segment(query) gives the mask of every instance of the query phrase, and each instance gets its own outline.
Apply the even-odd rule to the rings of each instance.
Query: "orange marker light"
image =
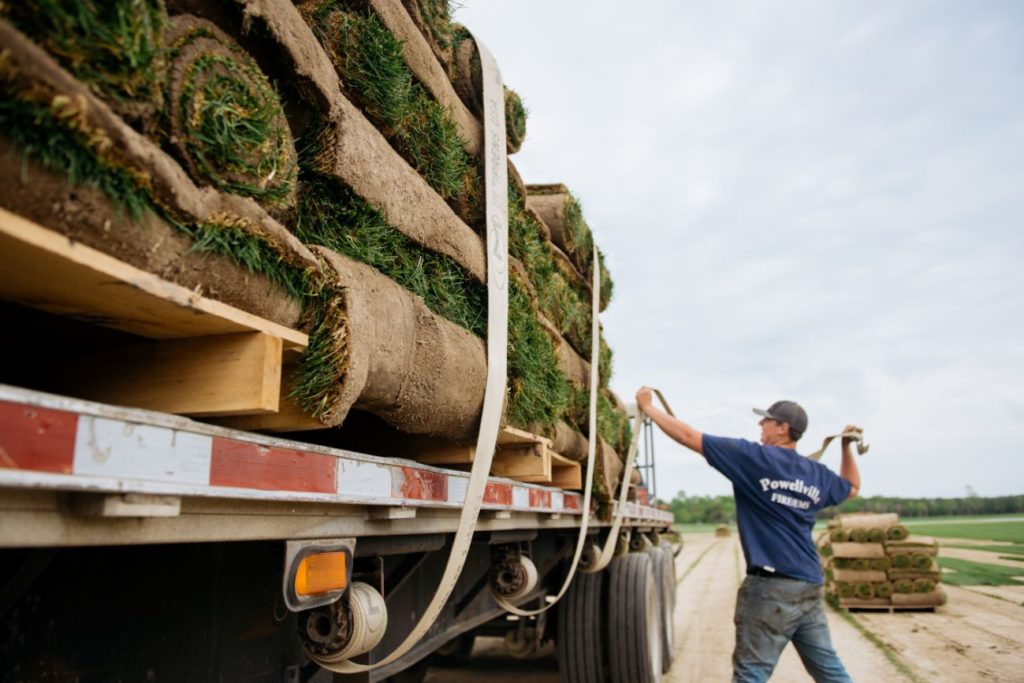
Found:
[[[344,589],[347,585],[347,554],[343,552],[327,552],[308,555],[302,559],[296,573],[295,580],[295,591],[297,595],[302,596],[316,595]]]

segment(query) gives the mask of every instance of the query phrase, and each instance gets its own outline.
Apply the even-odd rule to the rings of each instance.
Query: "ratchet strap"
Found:
[[[613,523],[597,561],[586,569],[588,573],[596,572],[604,569],[610,562],[615,550],[628,496],[628,492],[639,442],[639,435],[642,429],[643,414],[638,405],[634,409],[635,422],[625,464]],[[668,414],[675,417],[673,412],[660,390],[653,388],[653,392]]]
[[[585,546],[591,511],[591,499],[593,486],[595,457],[598,438],[597,425],[597,397],[599,374],[599,340],[600,330],[598,321],[600,297],[600,271],[597,247],[593,248],[592,313],[589,410],[589,435],[585,485],[580,528],[571,567],[557,595],[542,607],[535,610],[524,610],[516,606],[502,596],[494,594],[497,604],[508,612],[521,616],[536,616],[553,607],[563,596],[574,578],[582,552]]]
[[[350,661],[335,664],[319,662],[324,668],[340,673],[357,673],[369,671],[395,661],[407,653],[429,630],[446,604],[464,566],[477,522],[497,443],[506,391],[508,315],[508,185],[503,81],[494,58],[480,41],[475,40],[480,57],[483,86],[484,112],[484,140],[487,276],[487,377],[476,449],[459,524],[445,569],[436,592],[415,626],[400,645],[386,657],[370,665],[357,664]]]
[[[850,439],[857,444],[857,450],[859,455],[865,455],[871,447],[864,441],[863,430],[851,430],[843,433],[827,436],[824,440],[822,446],[819,450],[806,456],[810,459],[817,461],[821,459],[829,445],[836,439],[842,438],[846,438]]]

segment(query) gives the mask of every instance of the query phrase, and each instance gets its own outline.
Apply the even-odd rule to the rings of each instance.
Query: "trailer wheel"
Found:
[[[605,683],[604,638],[604,628],[603,597],[606,572],[601,571],[593,573],[577,573],[565,595],[558,605],[557,653],[563,683]]]
[[[662,671],[661,617],[660,590],[656,581],[651,554],[646,553],[630,553],[613,561],[609,567],[609,635],[608,648],[611,679],[612,683],[655,683],[660,680]]]
[[[667,673],[673,664],[674,658],[674,613],[676,602],[676,580],[674,558],[670,544],[663,543],[651,549],[650,553],[654,568],[655,581],[659,587],[659,600],[661,613],[662,673]]]

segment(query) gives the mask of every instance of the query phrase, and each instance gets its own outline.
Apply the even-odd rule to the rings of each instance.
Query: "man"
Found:
[[[817,511],[856,496],[860,487],[860,475],[847,437],[842,439],[842,460],[839,477],[823,465],[798,454],[794,448],[809,424],[805,409],[791,401],[778,401],[767,410],[754,410],[760,417],[761,443],[706,435],[651,405],[651,388],[643,387],[637,393],[637,405],[670,437],[699,454],[733,483],[740,537],[747,565],[747,576],[739,589],[735,613],[736,641],[733,659],[734,683],[767,682],[786,644],[792,641],[807,670],[816,681],[847,682],[851,680],[832,645],[822,602],[823,576],[811,533]],[[849,425],[843,433],[862,430]]]

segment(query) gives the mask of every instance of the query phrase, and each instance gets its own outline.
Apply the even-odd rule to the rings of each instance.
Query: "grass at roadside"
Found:
[[[986,585],[990,586],[1009,585],[1024,585],[1024,567],[1017,568],[970,561],[957,558],[940,557],[936,558],[943,569],[942,582],[957,585]]]
[[[859,632],[887,658],[905,678],[913,683],[924,683],[898,654],[880,638],[865,626],[852,614],[844,608],[838,607],[833,607],[840,617],[849,623]]]
[[[911,534],[944,538],[959,538],[1024,544],[1024,515],[1009,515],[1002,518],[998,516],[926,518],[904,518],[899,521],[910,530]]]

